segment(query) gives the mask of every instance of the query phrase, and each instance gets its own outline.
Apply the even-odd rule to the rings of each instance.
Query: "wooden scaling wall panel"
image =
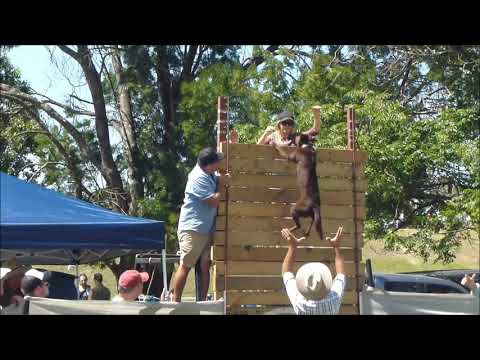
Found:
[[[281,264],[287,250],[286,244],[280,234],[280,229],[294,225],[290,215],[290,207],[298,198],[295,165],[279,158],[275,149],[270,146],[246,144],[229,144],[229,171],[231,175],[231,184],[228,195],[229,200],[227,208],[225,191],[222,196],[213,247],[214,271],[213,286],[218,297],[222,295],[226,285],[228,314],[253,314],[266,313],[276,307],[289,305],[281,276]],[[333,236],[339,226],[344,226],[342,253],[346,262],[347,284],[340,314],[358,314],[358,292],[363,281],[364,267],[361,249],[363,245],[363,222],[366,215],[365,192],[367,188],[364,172],[367,156],[366,152],[356,151],[354,159],[350,150],[319,149],[317,153],[317,167],[321,204],[322,225],[326,236]],[[298,248],[294,271],[307,262],[318,261],[324,262],[335,273],[333,250],[327,241],[321,241],[313,231],[310,237]],[[309,225],[311,219],[301,219],[303,230]],[[219,145],[224,154],[226,145],[224,141]],[[225,159],[221,170],[227,170]],[[226,235],[228,240],[227,253],[225,246]],[[225,263],[227,267],[227,277],[225,277]],[[225,252],[229,259],[225,262]]]

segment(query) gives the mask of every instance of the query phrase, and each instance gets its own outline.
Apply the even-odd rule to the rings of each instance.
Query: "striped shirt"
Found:
[[[287,294],[295,312],[298,315],[334,315],[338,314],[341,305],[346,282],[345,274],[338,274],[335,278],[329,293],[328,293],[326,297],[320,300],[308,300],[298,291],[296,283],[295,276],[292,272],[285,272],[283,275],[283,280],[286,288]]]

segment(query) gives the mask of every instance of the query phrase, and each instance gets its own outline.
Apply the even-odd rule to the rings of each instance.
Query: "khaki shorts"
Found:
[[[200,257],[210,260],[210,250],[212,243],[212,234],[200,234],[194,231],[181,231],[178,235],[180,251],[180,264],[190,268],[194,267]]]

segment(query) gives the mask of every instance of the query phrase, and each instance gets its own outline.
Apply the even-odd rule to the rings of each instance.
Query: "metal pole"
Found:
[[[78,262],[76,265],[75,263],[75,268],[77,283],[77,300],[81,299],[80,298],[80,294],[79,287],[80,286],[79,279],[79,267]]]
[[[163,291],[168,297],[168,288],[167,279],[167,275],[166,270],[167,272],[166,259],[166,247],[165,245],[165,249],[162,250],[162,264],[163,278],[163,282],[164,288],[163,286]]]

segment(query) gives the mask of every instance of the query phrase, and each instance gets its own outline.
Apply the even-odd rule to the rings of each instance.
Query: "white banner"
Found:
[[[29,305],[29,315],[223,315],[223,301],[187,302],[178,303],[166,302],[143,303],[141,302],[117,302],[97,300],[88,301],[82,300],[66,300],[42,298],[30,298]],[[18,315],[22,314],[23,306],[19,306],[13,307],[4,308],[4,314],[9,315]]]

